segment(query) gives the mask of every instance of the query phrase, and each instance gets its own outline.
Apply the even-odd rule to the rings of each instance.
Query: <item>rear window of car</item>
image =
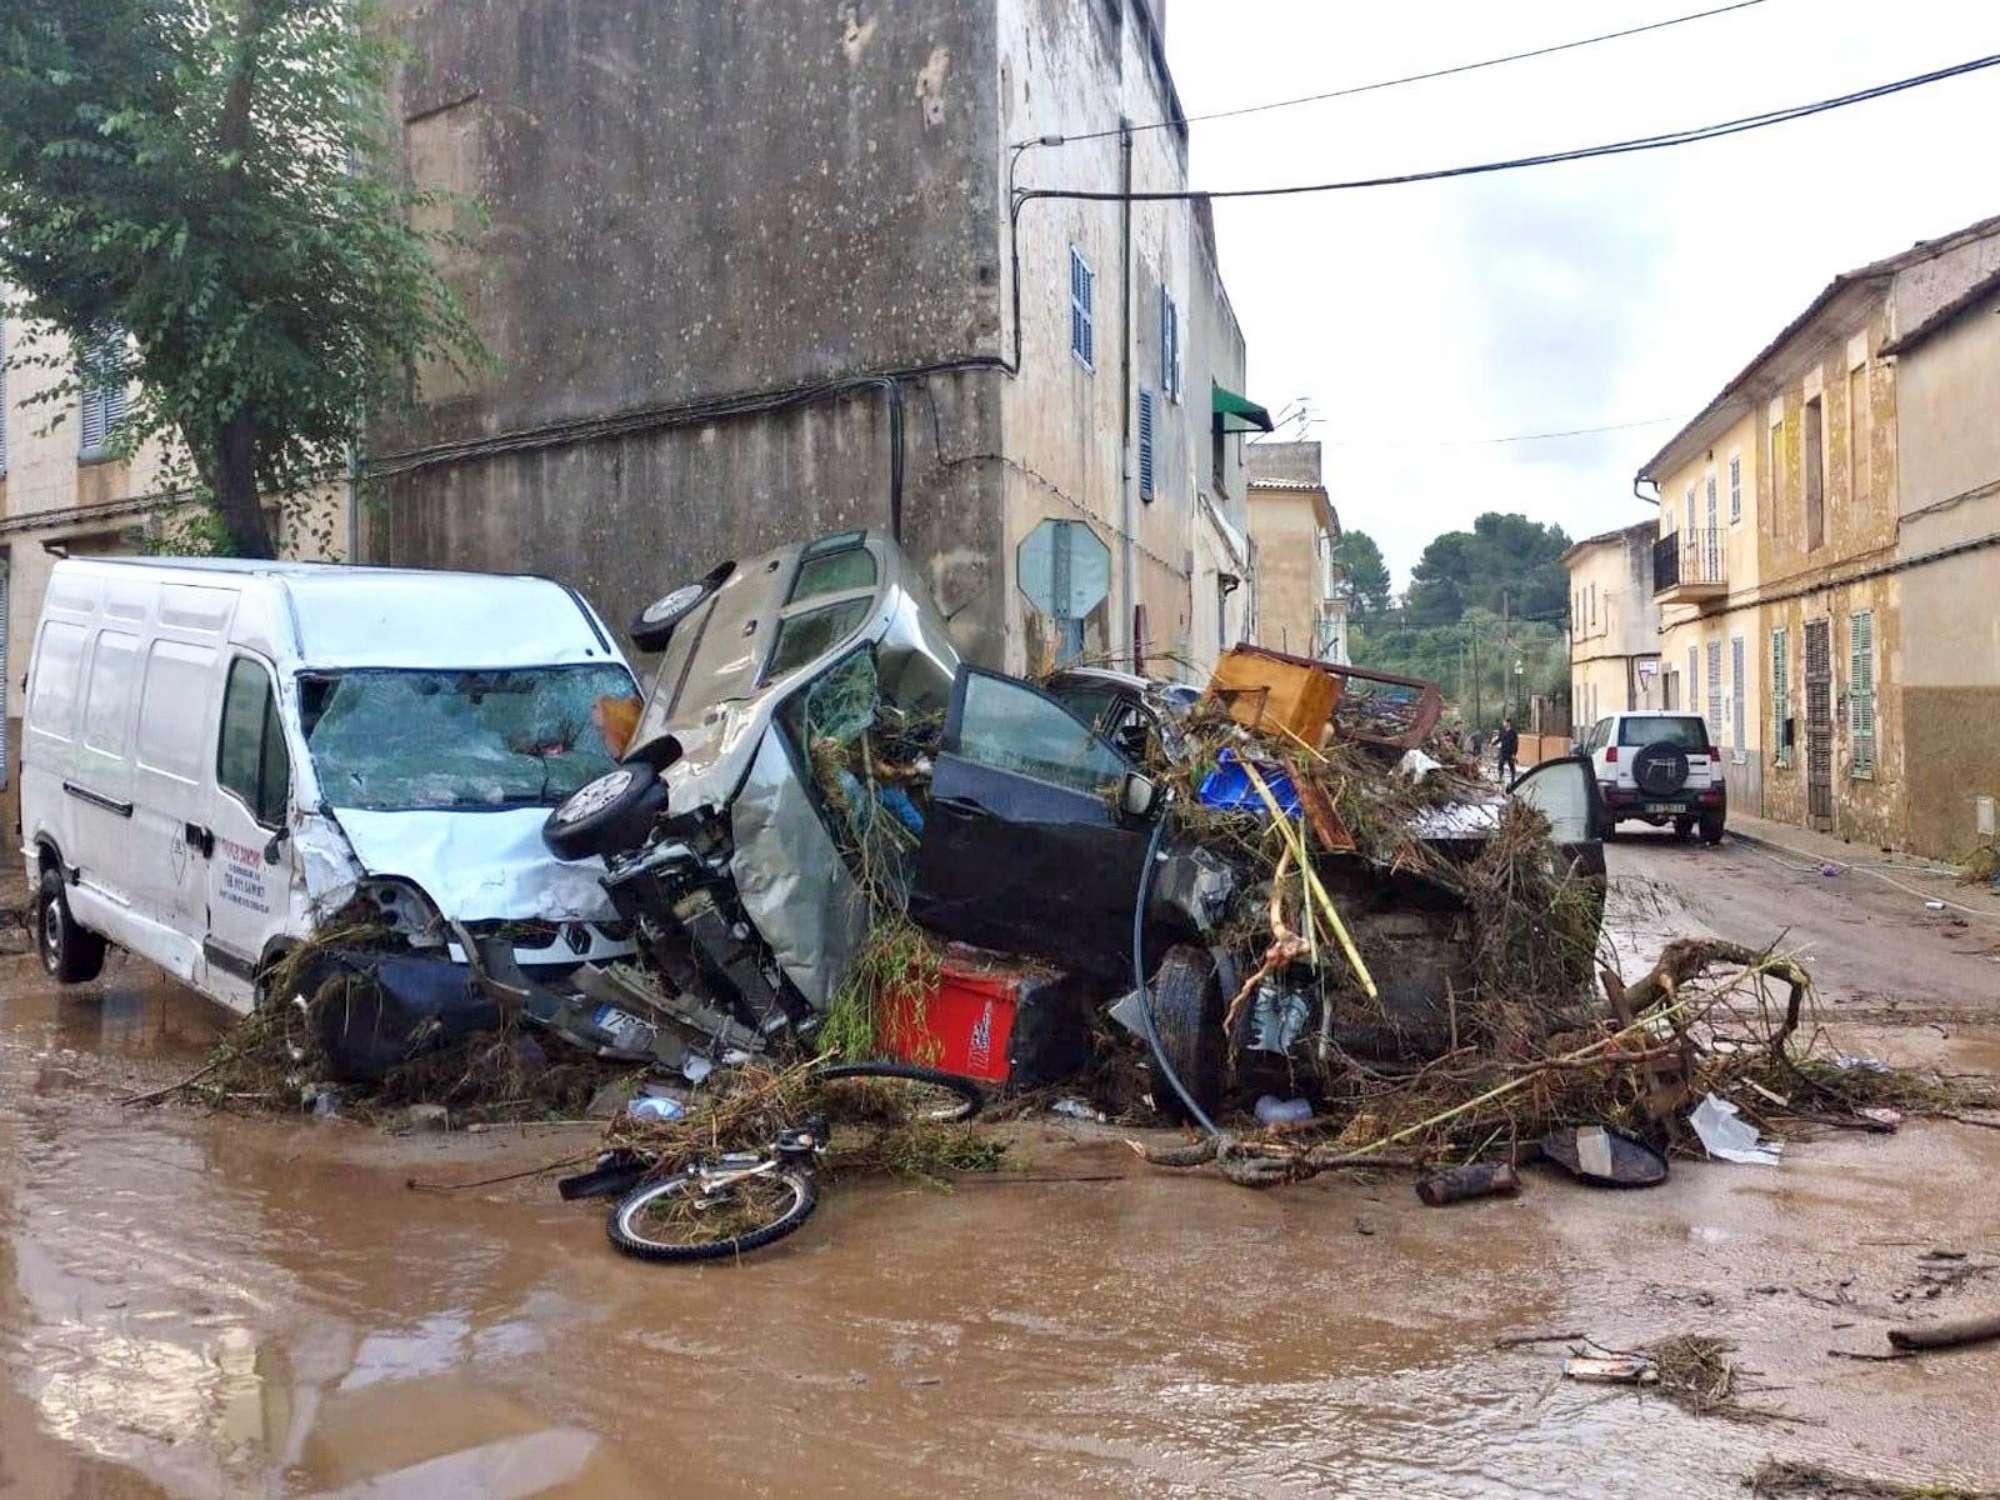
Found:
[[[1705,722],[1700,716],[1628,718],[1620,721],[1618,742],[1621,746],[1640,747],[1657,743],[1665,743],[1683,750],[1704,750],[1709,748]]]

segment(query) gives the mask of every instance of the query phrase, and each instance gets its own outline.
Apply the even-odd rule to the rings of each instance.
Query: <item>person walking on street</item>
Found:
[[[1519,736],[1511,717],[1504,720],[1496,742],[1499,775],[1503,785],[1511,782],[1518,773],[1517,758],[1519,742]]]

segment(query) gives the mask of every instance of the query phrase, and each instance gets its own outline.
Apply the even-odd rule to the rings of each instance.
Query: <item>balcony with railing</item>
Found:
[[[1653,550],[1655,600],[1662,604],[1698,604],[1723,598],[1728,592],[1725,537],[1720,528],[1700,528],[1671,533],[1656,540]]]

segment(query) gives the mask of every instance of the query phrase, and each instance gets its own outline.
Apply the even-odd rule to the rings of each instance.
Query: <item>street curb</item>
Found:
[[[1866,865],[1905,870],[1917,874],[1940,875],[1957,875],[1953,866],[1931,861],[1885,866],[1878,860],[1858,860],[1843,858],[1834,858],[1758,834],[1746,833],[1733,825],[1725,829],[1728,835],[1743,842],[1769,850],[1781,852],[1817,865],[1832,863],[1844,866]]]

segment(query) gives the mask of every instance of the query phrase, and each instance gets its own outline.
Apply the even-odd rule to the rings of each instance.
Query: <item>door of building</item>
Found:
[[[1832,780],[1833,747],[1832,688],[1829,621],[1808,622],[1805,628],[1806,752],[1809,824],[1814,828],[1829,832],[1833,823]]]

